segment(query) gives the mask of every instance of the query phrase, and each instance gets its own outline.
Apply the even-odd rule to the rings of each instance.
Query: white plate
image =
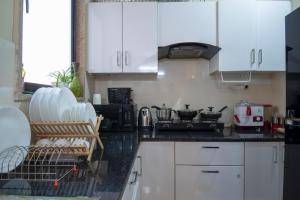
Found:
[[[0,110],[0,152],[3,152],[5,149],[16,146],[30,146],[31,135],[29,123],[25,115],[18,109],[14,107],[2,107]],[[22,162],[22,159],[19,159],[17,154],[10,151],[13,156],[11,160],[5,160],[0,161],[3,164],[10,167],[10,170],[14,169],[17,166]],[[8,172],[8,168],[2,168],[0,165],[0,172],[4,173]]]
[[[97,121],[97,117],[96,112],[94,108],[91,103],[86,103],[85,109],[86,108],[87,117],[86,121],[89,121],[90,118],[91,120],[92,121],[94,126],[96,125]]]
[[[65,110],[70,109],[75,105],[76,105],[77,101],[75,96],[74,95],[70,90],[69,88],[63,87],[60,92],[59,94],[58,107],[58,119],[61,121],[63,121],[63,115],[65,111]]]
[[[60,91],[60,88],[52,88],[51,92],[49,93],[49,97],[50,96],[48,101],[49,115],[49,120],[52,121],[58,121],[58,99]]]
[[[39,99],[39,107],[40,117],[42,121],[49,121],[49,116],[50,114],[48,103],[50,95],[49,95],[52,89],[53,88],[47,88],[41,93],[41,97]]]
[[[39,99],[41,96],[43,92],[46,88],[39,88],[33,95],[30,102],[29,108],[29,112],[30,120],[33,121],[38,121],[40,120],[39,103]]]

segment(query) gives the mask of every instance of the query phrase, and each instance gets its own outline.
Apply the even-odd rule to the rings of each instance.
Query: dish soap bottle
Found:
[[[71,66],[73,70],[74,74],[74,76],[69,86],[70,90],[72,91],[76,98],[77,97],[82,97],[82,93],[83,89],[79,78],[78,67],[77,63],[76,62],[72,62]]]

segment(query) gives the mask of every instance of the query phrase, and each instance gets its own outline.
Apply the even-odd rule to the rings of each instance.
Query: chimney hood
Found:
[[[158,47],[158,59],[162,59],[166,58],[171,59],[195,59],[202,58],[210,60],[214,55],[216,55],[221,48],[213,45],[203,43],[191,42],[184,42],[182,43],[177,43],[162,47]]]

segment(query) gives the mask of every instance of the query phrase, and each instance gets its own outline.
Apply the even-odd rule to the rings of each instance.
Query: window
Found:
[[[72,33],[72,9],[72,0],[27,0],[23,7],[23,31],[22,46],[23,48],[22,53],[23,67],[25,71],[25,82],[51,85],[50,84],[54,81],[53,78],[49,77],[49,73],[55,71],[69,68],[71,66],[72,56]]]

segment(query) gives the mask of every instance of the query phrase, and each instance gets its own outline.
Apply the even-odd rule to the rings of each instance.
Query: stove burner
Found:
[[[197,120],[199,121],[192,120],[194,121],[179,121],[175,122],[175,121],[169,123],[163,122],[164,123],[159,122],[155,124],[155,127],[156,131],[160,132],[161,131],[194,131],[205,132],[203,131],[210,132],[223,133],[224,125],[224,123],[208,121],[203,121]]]

